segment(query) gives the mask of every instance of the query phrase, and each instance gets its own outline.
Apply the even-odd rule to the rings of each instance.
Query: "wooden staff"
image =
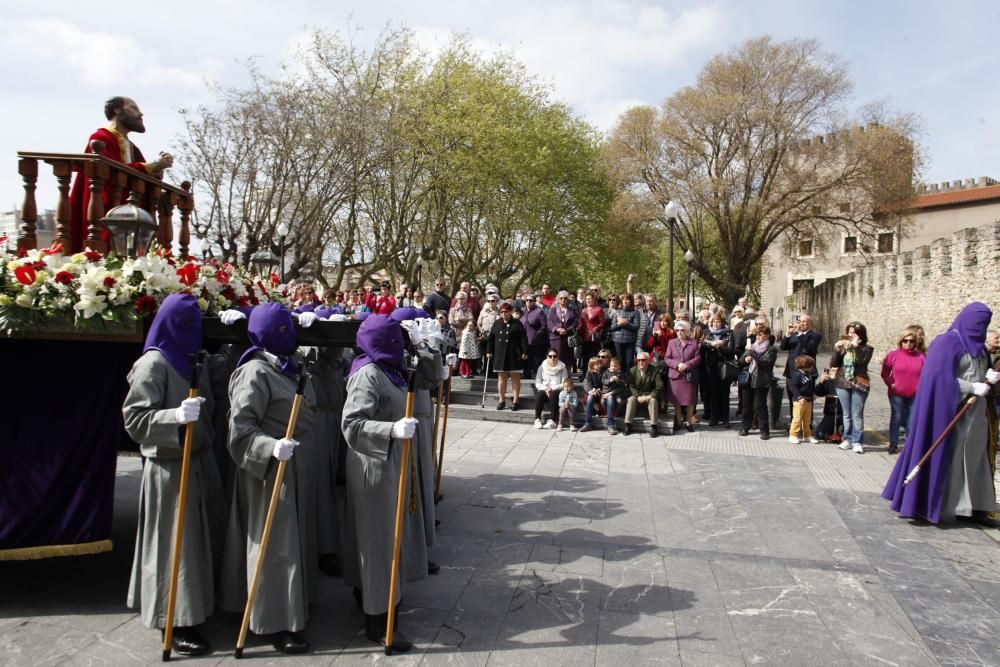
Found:
[[[435,408],[435,415],[432,438],[432,465],[436,469],[438,456],[437,455],[437,437],[441,411],[443,395],[444,383],[439,383],[438,390],[437,400]]]
[[[395,622],[395,600],[398,586],[401,544],[405,507],[406,489],[411,451],[411,439],[404,439],[397,496],[392,565],[391,570],[386,633],[385,638],[385,655],[392,655],[392,640]],[[416,372],[412,372],[409,379],[409,383],[405,406],[404,418],[411,418],[413,414]]]
[[[435,503],[440,502],[443,498],[440,489],[443,465],[443,457],[451,395],[451,388],[452,370],[449,366],[447,382],[447,391],[444,409],[444,414],[441,434],[440,445],[438,448],[438,456],[436,470],[436,475],[434,493],[434,499]]]
[[[255,569],[248,595],[247,601],[235,650],[235,658],[242,658],[244,647],[252,610],[258,589],[274,519],[276,513],[287,462],[289,462],[285,460],[278,463],[273,489],[267,512]],[[309,376],[308,370],[304,369],[299,378],[298,384],[285,434],[285,439],[292,439],[295,429],[298,415]]]
[[[174,525],[175,525],[171,564],[171,571],[162,648],[162,661],[170,661],[172,646],[172,634],[179,577],[190,470],[190,464],[194,433],[197,420],[186,424],[183,445],[179,494]],[[191,380],[189,387],[188,398],[198,398],[201,363],[201,353],[189,355],[192,366]]]
[[[922,467],[954,427],[957,422],[968,410],[978,399],[974,394],[968,399],[916,465],[912,468],[908,475],[904,478],[903,484],[904,486],[913,480],[920,471]]]

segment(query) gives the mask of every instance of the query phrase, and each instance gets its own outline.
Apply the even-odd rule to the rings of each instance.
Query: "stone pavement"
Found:
[[[360,614],[341,581],[325,578],[306,634],[316,650],[294,663],[313,664],[599,665],[638,664],[697,665],[938,665],[1000,665],[1000,547],[996,533],[965,524],[941,528],[896,517],[878,495],[894,459],[879,451],[858,455],[827,445],[793,445],[781,439],[736,438],[732,431],[712,430],[659,438],[536,431],[524,425],[452,419],[449,423],[439,545],[431,551],[442,572],[406,588],[399,628],[418,645],[411,654],[387,658],[363,637]],[[134,531],[139,459],[120,457],[113,554],[0,565],[0,665],[159,663],[158,633],[147,630],[124,604]],[[210,621],[207,634],[218,652],[190,662],[228,665],[239,619],[219,614]],[[257,641],[247,648],[253,665],[289,661]]]

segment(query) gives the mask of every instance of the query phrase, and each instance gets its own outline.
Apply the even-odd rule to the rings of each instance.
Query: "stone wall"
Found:
[[[887,256],[843,276],[829,280],[811,289],[801,291],[789,298],[793,301],[792,311],[813,314],[817,329],[824,335],[825,348],[830,349],[848,322],[856,320],[865,324],[878,361],[894,346],[899,332],[909,324],[921,324],[926,331],[928,344],[937,335],[948,328],[961,308],[972,301],[984,301],[994,312],[993,328],[1000,328],[1000,220],[990,224],[961,230],[951,236],[894,256]],[[819,368],[826,367],[826,358],[820,358]]]

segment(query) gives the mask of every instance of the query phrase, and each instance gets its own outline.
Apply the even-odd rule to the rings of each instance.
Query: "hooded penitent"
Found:
[[[367,364],[376,364],[396,386],[407,387],[408,372],[405,367],[404,360],[405,344],[400,324],[389,316],[381,315],[373,315],[366,318],[359,328],[356,339],[356,345],[363,353],[352,362],[350,374],[352,375]]]
[[[197,353],[202,347],[202,315],[195,296],[178,293],[167,296],[160,306],[148,332],[143,351],[155,349],[161,352],[171,365],[181,376],[190,379],[192,371],[191,355]]]
[[[930,346],[920,378],[916,395],[911,426],[903,449],[881,496],[891,501],[892,509],[907,517],[922,517],[934,523],[939,521],[950,453],[951,435],[937,448],[918,476],[907,485],[903,485],[904,478],[919,461],[955,415],[965,397],[961,396],[955,370],[957,362],[966,354],[975,357],[986,353],[984,345],[992,314],[986,304],[975,302],[965,307],[957,317],[950,329],[937,337]]]
[[[250,360],[256,351],[265,351],[277,357],[279,366],[284,374],[294,377],[298,372],[298,366],[291,357],[296,350],[296,336],[294,322],[290,311],[276,303],[267,303],[255,307],[248,318],[248,336],[252,345],[239,360],[237,367]]]

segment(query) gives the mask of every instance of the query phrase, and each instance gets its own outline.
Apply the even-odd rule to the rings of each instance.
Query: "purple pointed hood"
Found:
[[[287,375],[294,377],[298,371],[298,366],[291,358],[296,348],[296,336],[295,327],[291,312],[278,303],[268,303],[255,306],[248,319],[248,336],[252,345],[242,356],[236,366],[240,366],[251,358],[256,351],[264,350],[278,357],[282,371]]]
[[[352,375],[364,366],[370,364],[376,364],[396,386],[406,387],[408,374],[404,364],[405,344],[403,334],[398,322],[389,316],[381,315],[373,315],[366,318],[359,328],[356,339],[356,345],[363,353],[352,362],[350,374]]]
[[[960,394],[955,367],[964,354],[975,357],[982,353],[992,313],[986,305],[975,301],[962,310],[949,330],[936,337],[930,346],[920,377],[912,413],[911,425],[902,451],[882,493],[883,498],[890,500],[892,509],[905,517],[922,517],[934,523],[940,521],[940,511],[950,458],[951,435],[938,447],[913,481],[904,486],[903,482],[907,474],[920,460],[955,415],[964,397]]]
[[[189,355],[196,353],[202,348],[202,314],[195,297],[189,294],[176,293],[167,296],[161,304],[153,320],[146,338],[143,352],[153,349],[160,351],[176,371],[185,378],[190,379],[192,371]]]

